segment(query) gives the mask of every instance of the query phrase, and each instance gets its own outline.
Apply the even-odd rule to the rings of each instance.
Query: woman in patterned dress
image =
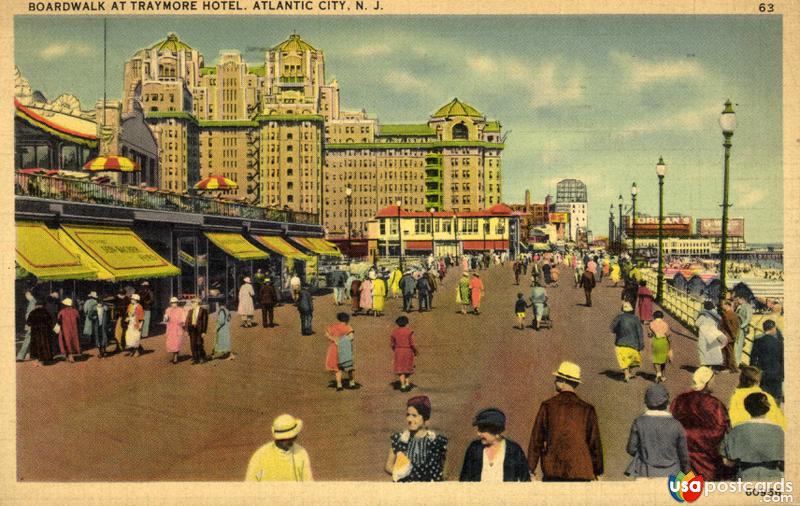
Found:
[[[431,404],[429,398],[425,396],[416,396],[408,399],[406,413],[407,430],[391,434],[391,446],[385,468],[386,472],[392,475],[394,482],[419,482],[442,481],[447,449],[447,438],[428,429],[428,423],[431,412]]]

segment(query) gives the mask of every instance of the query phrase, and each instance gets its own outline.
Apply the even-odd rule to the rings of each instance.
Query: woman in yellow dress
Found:
[[[389,284],[391,288],[391,294],[392,298],[397,298],[399,294],[400,290],[400,281],[403,275],[402,271],[397,267],[395,267],[392,272],[389,279]]]
[[[385,280],[376,276],[375,272],[371,271],[369,276],[373,283],[372,293],[373,301],[373,308],[375,316],[382,316],[387,292],[387,286]]]
[[[620,267],[618,262],[614,262],[611,266],[610,280],[613,282],[615,287],[616,287],[621,279],[621,272]]]

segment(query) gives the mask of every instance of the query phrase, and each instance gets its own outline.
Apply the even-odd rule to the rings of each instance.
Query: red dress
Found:
[[[653,300],[653,294],[651,290],[644,286],[640,286],[637,293],[638,299],[638,311],[640,320],[645,321],[651,321],[653,318],[652,314]]]
[[[674,418],[680,422],[685,430],[691,466],[695,473],[702,475],[705,481],[717,481],[726,477],[719,450],[720,444],[730,426],[728,413],[722,402],[706,391],[689,391],[678,396],[673,400],[670,410]]]
[[[393,370],[395,374],[409,374],[413,373],[414,367],[414,358],[417,351],[413,339],[413,331],[406,327],[397,327],[391,335],[391,346],[394,353],[394,365]]]
[[[60,325],[60,330],[58,338],[60,351],[62,355],[71,354],[80,354],[80,349],[78,331],[79,312],[74,307],[65,307],[58,312],[57,321]]]
[[[335,342],[329,342],[329,344],[326,356],[325,365],[326,370],[335,372],[339,370],[338,361],[338,350]],[[342,322],[338,322],[328,326],[327,333],[331,336],[338,339],[340,337],[348,334],[354,332],[352,327]]]

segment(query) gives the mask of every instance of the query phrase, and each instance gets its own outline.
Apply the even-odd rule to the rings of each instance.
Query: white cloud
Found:
[[[767,196],[765,190],[754,188],[752,188],[745,191],[734,203],[739,209],[751,207],[759,203]]]
[[[575,74],[567,76],[558,68],[554,62],[545,62],[536,70],[532,85],[533,96],[530,103],[535,109],[563,105],[574,105],[582,102],[584,94],[582,80],[579,75]]]
[[[497,67],[495,63],[492,58],[485,56],[467,56],[467,64],[469,68],[476,72],[483,73],[488,73],[496,71]]]
[[[86,44],[66,42],[67,43],[54,43],[47,46],[39,51],[38,55],[45,60],[51,60],[73,54],[81,56],[87,56],[92,52],[92,48]]]
[[[636,91],[646,86],[667,81],[682,81],[698,79],[705,75],[705,70],[697,61],[680,59],[671,59],[659,61],[648,60],[636,57],[628,53],[614,52],[610,54],[611,59],[627,74],[628,86]]]
[[[432,84],[417,76],[408,71],[400,70],[390,70],[384,75],[383,82],[396,91],[404,93],[415,93],[423,95],[435,95]]]
[[[359,56],[370,57],[387,55],[393,53],[393,48],[387,44],[380,43],[382,44],[368,44],[357,48],[352,51],[352,54]]]
[[[716,128],[720,107],[715,104],[703,107],[679,111],[649,120],[640,120],[625,126],[617,132],[614,137],[618,139],[623,139],[638,135],[660,132],[698,132]]]

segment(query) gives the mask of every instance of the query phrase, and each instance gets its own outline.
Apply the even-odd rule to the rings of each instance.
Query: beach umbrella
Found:
[[[219,190],[224,191],[238,188],[238,184],[234,181],[223,176],[210,175],[209,177],[203,179],[194,185],[194,189],[202,191],[211,190]]]
[[[91,172],[101,172],[105,171],[114,172],[134,172],[140,170],[140,165],[127,157],[111,155],[106,156],[100,156],[93,159],[86,163],[83,168]]]

